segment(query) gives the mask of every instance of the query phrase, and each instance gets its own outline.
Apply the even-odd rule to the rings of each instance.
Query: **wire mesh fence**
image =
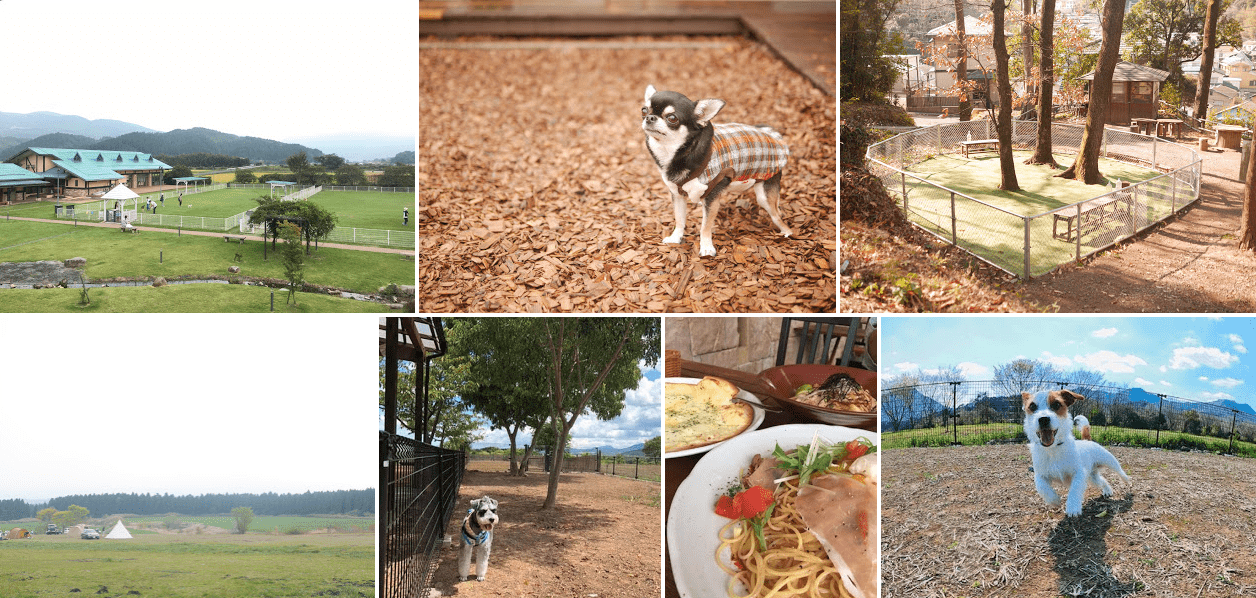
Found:
[[[601,471],[606,474],[616,476],[642,480],[661,481],[661,459],[645,457],[612,457],[603,459],[601,463]]]
[[[428,595],[432,574],[439,560],[437,551],[442,544],[445,526],[454,509],[465,465],[464,452],[439,448],[380,431],[380,513],[381,531],[378,582],[381,596],[387,598],[405,598]]]
[[[1035,198],[1029,193],[1022,199],[979,198],[932,181],[929,173],[917,172],[926,161],[963,154],[966,161],[971,151],[997,149],[993,121],[981,120],[937,125],[902,133],[868,147],[868,165],[913,223],[1000,269],[1025,278],[1043,275],[1070,261],[1078,261],[1134,235],[1180,211],[1199,197],[1203,165],[1194,149],[1149,135],[1105,129],[1101,148],[1101,157],[1165,173],[1145,180],[1099,193],[1088,199],[1062,206],[1052,197]],[[1052,149],[1054,154],[1078,154],[1084,130],[1081,125],[1052,123]],[[1014,151],[1033,150],[1037,144],[1036,121],[1013,122],[1012,145]]]
[[[935,383],[886,387],[882,393],[882,443],[885,448],[1009,442],[1026,442],[1022,393],[1066,388],[1086,398],[1071,407],[1071,416],[1084,415],[1089,421],[1093,438],[1102,444],[1119,444],[1185,450],[1199,450],[1256,457],[1256,414],[1249,407],[1235,403],[1205,402],[1119,386],[1077,384],[1055,381],[1019,381],[992,380]]]

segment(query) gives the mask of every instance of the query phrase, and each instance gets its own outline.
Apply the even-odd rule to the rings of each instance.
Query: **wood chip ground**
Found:
[[[738,38],[702,38],[693,48],[658,46],[656,38],[631,38],[619,44],[560,44],[551,49],[451,49],[444,45],[420,50],[419,220],[420,224],[419,310],[432,313],[663,312],[818,313],[836,309],[836,104],[756,42]],[[782,213],[796,236],[783,238],[749,192],[727,198],[714,228],[715,257],[698,257],[699,206],[689,205],[687,234],[677,246],[661,243],[674,226],[671,200],[644,145],[639,116],[645,88],[651,84],[696,98],[717,97],[727,102],[715,121],[771,125],[785,136],[792,154],[783,176]]]

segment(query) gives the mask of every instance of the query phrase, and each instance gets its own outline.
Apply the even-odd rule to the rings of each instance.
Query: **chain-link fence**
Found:
[[[1117,386],[1083,385],[1052,381],[1017,381],[992,380],[937,383],[884,388],[881,399],[882,443],[886,448],[959,444],[984,444],[1000,442],[1025,442],[1022,392],[1068,389],[1086,398],[1071,407],[1071,415],[1084,415],[1089,419],[1094,439],[1102,444],[1119,444],[1187,450],[1201,450],[1256,457],[1256,415],[1249,407],[1237,403],[1205,402]]]
[[[982,149],[971,142],[991,144],[996,132],[990,119],[937,125],[900,134],[870,146],[867,155],[870,171],[877,175],[911,221],[940,238],[1009,273],[1026,278],[1045,274],[1070,261],[1079,260],[1109,247],[1180,211],[1199,197],[1202,165],[1196,150],[1149,135],[1105,129],[1100,155],[1108,159],[1150,168],[1163,174],[1065,206],[1051,206],[1055,198],[1044,197],[1039,204],[1028,193],[1025,201],[1014,205],[1011,200],[980,199],[929,180],[925,172],[912,172],[924,161],[960,153],[965,148]],[[1085,127],[1053,122],[1052,139],[1053,154],[1078,154]],[[1013,122],[1012,142],[1014,151],[1033,150],[1037,142],[1036,121]]]
[[[432,574],[439,560],[436,550],[442,545],[445,525],[452,513],[456,502],[465,464],[464,452],[440,448],[380,431],[380,545],[381,555],[378,561],[379,595],[386,598],[408,598],[416,596],[427,596]]]

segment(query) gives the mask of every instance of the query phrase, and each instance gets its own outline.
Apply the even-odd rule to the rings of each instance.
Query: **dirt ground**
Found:
[[[1256,299],[1251,291],[1256,285],[1256,254],[1237,248],[1243,197],[1243,183],[1238,180],[1239,152],[1214,150],[1204,153],[1204,183],[1199,202],[1178,218],[1135,237],[1082,266],[1066,266],[1056,273],[1023,284],[1024,297],[1042,304],[1056,304],[1064,312],[1256,312]]]
[[[562,474],[558,494],[558,509],[552,513],[540,511],[546,495],[548,478],[543,472],[532,472],[525,478],[510,477],[499,471],[470,471],[464,475],[457,507],[446,531],[457,539],[458,528],[471,500],[487,495],[499,501],[499,518],[485,582],[457,582],[457,543],[443,549],[432,583],[443,595],[464,598],[506,597],[519,598],[635,598],[661,595],[661,493],[660,484],[590,473]],[[494,469],[502,463],[474,462],[470,466]]]
[[[550,48],[452,49],[446,46],[421,48],[419,161],[420,200],[420,310],[431,312],[830,312],[836,307],[836,102],[772,55],[763,45],[740,38],[631,38],[586,42],[563,41]],[[715,96],[727,102],[714,121],[770,125],[784,135],[792,153],[783,175],[781,212],[795,236],[784,239],[749,192],[725,198],[714,228],[715,257],[698,257],[699,206],[690,204],[685,239],[678,245],[661,243],[674,227],[673,204],[645,147],[639,116],[645,89],[650,84],[661,90],[676,90],[695,100]]]
[[[1060,508],[1049,510],[1034,488],[1028,448],[1022,444],[989,446],[886,450],[883,456],[882,569],[883,597],[1030,597],[1089,596],[1099,598],[1256,596],[1256,549],[1251,541],[1256,529],[1256,460],[1206,454],[1109,447],[1133,481],[1129,485],[1113,475],[1105,475],[1114,488],[1114,497],[1106,498],[1089,488],[1080,518],[1066,518]]]

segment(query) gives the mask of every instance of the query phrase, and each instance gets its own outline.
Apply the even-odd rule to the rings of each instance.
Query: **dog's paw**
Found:
[[[664,238],[663,243],[668,244],[677,244],[681,242],[682,234],[680,233],[674,233],[669,236]]]
[[[699,256],[716,256],[716,250],[713,245],[707,244],[701,244],[700,249]]]
[[[1080,506],[1073,508],[1066,508],[1065,512],[1066,516],[1071,517],[1076,517],[1082,515],[1082,510]]]
[[[793,232],[790,228],[786,227],[781,232],[782,236],[786,238],[790,238],[792,237],[794,233]]]
[[[485,581],[485,577],[483,576],[479,576],[475,578],[475,580],[481,582]]]
[[[459,576],[459,581],[462,582],[466,581],[468,580],[468,576]]]

